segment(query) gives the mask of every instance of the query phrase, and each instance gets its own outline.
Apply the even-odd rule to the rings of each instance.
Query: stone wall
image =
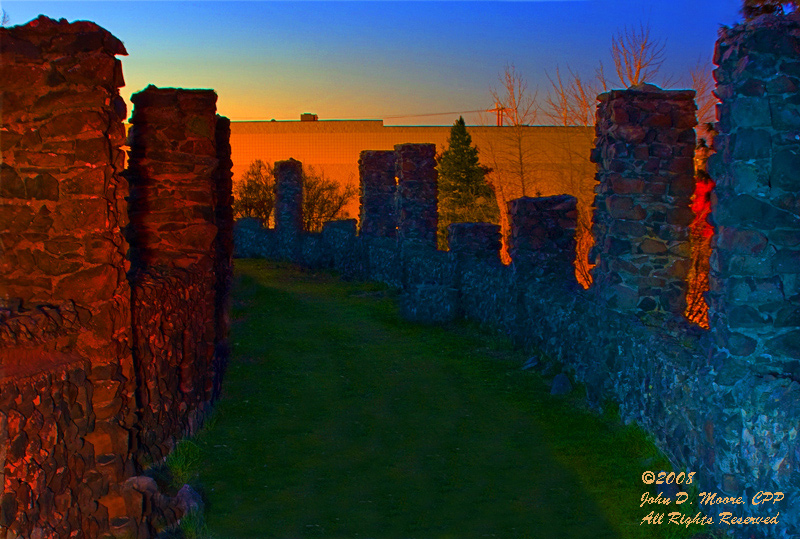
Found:
[[[130,288],[125,277],[127,243],[121,229],[127,224],[127,182],[122,178],[125,105],[117,89],[124,84],[118,55],[127,54],[121,42],[89,21],[71,24],[41,17],[24,26],[0,29],[3,75],[0,87],[3,96],[1,137],[2,147],[0,234],[0,336],[0,455],[3,461],[0,530],[26,537],[104,529],[115,514],[107,502],[117,480],[130,463],[129,432],[135,420],[134,373],[130,354],[131,336]]]
[[[436,251],[434,241],[413,241],[436,221],[424,218],[411,226],[399,215],[397,239],[356,234],[354,228],[336,225],[340,235],[302,239],[307,262],[400,287],[400,309],[406,317],[422,322],[440,322],[465,317],[502,333],[524,346],[545,353],[562,370],[584,385],[589,404],[598,410],[609,399],[619,404],[621,419],[642,425],[677,469],[695,473],[698,490],[748,502],[701,505],[695,509],[720,524],[723,511],[737,518],[774,517],[778,524],[721,526],[740,538],[786,538],[800,536],[800,515],[792,506],[800,496],[798,417],[800,413],[800,365],[796,343],[800,325],[797,320],[800,205],[794,181],[799,165],[800,108],[795,91],[800,75],[800,16],[766,17],[722,32],[716,54],[720,117],[717,153],[708,164],[717,187],[712,197],[715,231],[710,300],[711,328],[707,331],[683,318],[692,211],[695,109],[692,91],[664,91],[648,86],[606,93],[599,97],[597,146],[592,156],[597,164],[595,286],[587,291],[576,285],[570,263],[574,260],[575,200],[566,196],[512,201],[511,266],[499,262],[496,226],[485,224],[453,225],[449,252]],[[429,215],[433,183],[423,181],[408,200],[424,200],[415,216]],[[247,238],[262,252],[271,252],[269,232],[250,227]],[[409,153],[397,159],[397,170],[418,171],[427,158]],[[759,491],[783,493],[784,498],[775,504],[757,505],[751,501]]]
[[[712,216],[716,229],[711,271],[710,320],[718,337],[719,346],[735,356],[748,356],[757,362],[786,361],[800,357],[800,169],[800,103],[797,98],[800,81],[800,59],[794,51],[800,49],[800,23],[796,17],[785,18],[763,17],[765,23],[740,25],[723,32],[715,52],[717,92],[722,100],[715,146],[717,153],[710,158],[710,168],[716,182]]]
[[[796,435],[800,386],[800,231],[800,102],[798,96],[800,73],[800,14],[781,17],[766,15],[749,22],[721,31],[715,54],[718,106],[718,133],[714,142],[716,153],[709,160],[709,172],[716,183],[710,217],[716,229],[712,242],[709,302],[709,322],[715,342],[713,366],[741,372],[741,409],[726,409],[725,418],[740,445],[743,486],[754,489],[781,490],[788,488],[797,493],[800,457]]]
[[[230,212],[213,201],[229,192],[230,162],[218,169],[217,160],[224,160],[224,127],[215,146],[213,100],[210,118],[190,124],[197,129],[211,128],[203,137],[187,137],[172,155],[179,137],[162,139],[144,130],[154,151],[138,153],[140,168],[150,166],[163,178],[184,174],[180,204],[165,186],[143,186],[132,171],[123,174],[125,105],[117,89],[124,84],[118,55],[126,53],[122,44],[107,31],[90,22],[69,23],[41,17],[23,26],[0,29],[0,59],[3,63],[0,186],[0,384],[0,537],[152,537],[154,522],[169,523],[181,514],[174,501],[158,493],[153,481],[140,475],[143,455],[163,456],[191,422],[191,411],[207,404],[217,373],[207,364],[224,345],[225,311],[219,300],[230,278]],[[149,395],[146,380],[171,381],[172,371],[161,358],[142,358],[143,343],[178,343],[187,358],[201,356],[203,361],[182,363],[179,396],[190,394],[166,414],[163,431],[156,429],[138,399]],[[165,322],[159,326],[137,324],[144,315]],[[184,331],[186,320],[202,319],[193,333]],[[167,119],[181,112],[166,106],[160,111]],[[130,230],[134,265],[126,258]],[[131,300],[149,297],[149,311]],[[159,406],[172,405],[160,395]]]
[[[551,276],[562,278],[574,273],[575,259],[575,232],[577,224],[577,199],[569,194],[549,197],[524,197],[508,202],[508,212],[510,223],[509,252],[517,272],[528,276],[541,278]]]
[[[215,309],[215,351],[212,370],[214,374],[213,387],[213,398],[219,398],[222,380],[230,354],[230,344],[228,338],[230,327],[229,311],[230,307],[230,297],[233,275],[233,217],[232,168],[230,138],[230,122],[228,118],[217,115],[215,139],[218,164],[214,181],[216,185],[215,202],[215,223],[217,227],[217,234],[215,242],[215,263],[214,272],[216,276],[215,290],[216,294]]]

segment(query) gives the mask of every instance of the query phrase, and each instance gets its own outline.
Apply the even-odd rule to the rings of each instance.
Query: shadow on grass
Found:
[[[668,469],[668,465],[638,429],[620,426],[613,414],[600,417],[575,407],[580,397],[552,397],[539,373],[519,370],[525,357],[505,343],[463,323],[444,328],[419,326],[400,320],[391,292],[378,284],[340,282],[333,275],[304,273],[264,261],[236,260],[232,336],[233,352],[213,426],[196,439],[201,451],[201,481],[207,501],[207,525],[217,538],[326,538],[547,538],[686,537],[680,527],[638,525],[650,509],[639,507],[644,469]]]

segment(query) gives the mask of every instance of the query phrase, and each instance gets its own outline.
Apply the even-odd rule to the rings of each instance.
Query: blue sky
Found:
[[[615,31],[649,22],[652,37],[666,42],[663,71],[674,79],[673,87],[688,85],[687,71],[699,62],[710,63],[718,27],[737,22],[740,0],[580,0],[496,2],[360,2],[267,2],[201,1],[197,2],[137,1],[42,2],[2,0],[11,25],[22,24],[42,14],[69,20],[94,20],[124,42],[130,56],[122,57],[126,86],[120,91],[125,98],[149,85],[215,89],[219,96],[218,111],[234,120],[259,119],[297,119],[302,112],[317,113],[321,119],[384,118],[387,124],[451,124],[458,114],[413,117],[409,115],[479,110],[493,106],[489,89],[499,86],[498,76],[510,62],[542,99],[550,87],[546,76],[560,66],[590,76],[601,60],[611,75],[610,40]],[[475,123],[478,116],[465,114],[468,123]]]

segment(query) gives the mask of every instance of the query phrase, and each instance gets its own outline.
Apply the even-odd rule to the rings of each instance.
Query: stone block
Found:
[[[767,127],[772,125],[769,102],[759,97],[739,97],[731,103],[731,120],[740,127]]]
[[[763,129],[743,128],[737,130],[731,137],[733,149],[732,154],[733,159],[742,160],[768,158],[771,156],[771,135],[769,131]]]

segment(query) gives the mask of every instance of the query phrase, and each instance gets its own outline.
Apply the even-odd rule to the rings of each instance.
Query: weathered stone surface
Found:
[[[400,242],[410,241],[429,246],[436,246],[438,216],[437,212],[438,174],[436,169],[435,144],[404,144],[395,146],[395,174],[397,178],[397,188],[395,202],[397,221],[397,236]]]
[[[216,179],[218,164],[214,127],[217,120],[215,112],[216,94],[210,90],[188,90],[169,88],[157,88],[151,85],[131,98],[135,105],[131,119],[132,129],[129,135],[131,151],[129,169],[127,175],[131,191],[130,207],[132,259],[134,264],[163,265],[186,268],[194,264],[206,265],[214,259],[211,254],[218,230],[215,221]],[[174,164],[174,168],[163,168],[164,163]]]
[[[653,314],[682,314],[684,309],[681,298],[685,285],[687,263],[691,250],[689,244],[689,227],[695,218],[690,206],[695,189],[694,168],[695,118],[694,94],[684,91],[663,91],[651,84],[623,91],[615,90],[598,96],[595,161],[598,165],[594,220],[595,246],[592,253],[596,266],[592,271],[596,289],[616,309],[635,309]],[[764,107],[753,106],[739,112],[754,122]],[[630,291],[638,291],[639,298],[633,296]]]
[[[771,125],[771,119],[768,101],[760,98],[751,98],[743,97],[733,102],[731,109],[731,120],[741,127],[762,127]]]
[[[362,151],[359,160],[360,190],[360,234],[365,236],[382,237],[396,237],[397,227],[394,199],[397,187],[396,170],[396,155],[394,151]]]
[[[557,276],[560,280],[574,272],[575,250],[575,230],[577,226],[577,200],[568,194],[559,196],[532,198],[526,197],[513,200],[508,203],[508,213],[511,224],[511,233],[509,239],[509,253],[515,266],[522,275],[541,277],[546,276]]]
[[[2,166],[0,182],[0,239],[3,251],[0,260],[0,412],[0,535],[18,537],[151,537],[151,522],[175,523],[175,512],[157,491],[145,493],[123,486],[144,460],[160,461],[177,438],[197,428],[224,370],[227,290],[231,267],[230,161],[225,130],[217,134],[213,91],[181,97],[181,91],[150,89],[143,93],[172,104],[150,115],[153,125],[137,120],[131,162],[136,167],[133,188],[136,247],[152,249],[152,260],[170,261],[156,270],[135,259],[133,293],[125,274],[131,267],[124,229],[128,224],[128,182],[122,177],[125,105],[117,90],[124,83],[116,54],[126,53],[120,41],[90,22],[67,23],[41,17],[22,27],[0,28],[0,53],[5,72],[0,84],[3,100]],[[183,167],[164,176],[146,176],[154,154]],[[178,138],[158,138],[163,133],[177,134],[168,117],[186,123]],[[217,238],[217,228],[228,234]]]
[[[499,261],[499,253],[502,241],[500,226],[488,223],[453,223],[448,226],[448,245],[449,251],[457,255],[481,258],[495,259]]]
[[[275,222],[275,232],[278,239],[278,248],[283,258],[294,261],[298,259],[301,245],[301,235],[303,231],[303,176],[302,163],[293,159],[276,162],[274,170],[276,181]]]
[[[773,157],[772,164],[771,185],[784,190],[794,192],[800,191],[800,155],[797,148],[788,148],[777,151]]]
[[[797,335],[800,331],[800,297],[796,296],[799,255],[794,249],[800,242],[800,224],[797,201],[798,183],[797,129],[800,124],[800,115],[796,109],[798,50],[796,46],[800,23],[796,15],[782,17],[766,16],[721,31],[718,46],[716,77],[726,85],[718,94],[721,99],[717,155],[709,171],[717,184],[711,218],[718,228],[712,244],[714,249],[710,275],[709,311],[711,327],[719,350],[715,353],[722,365],[739,361],[746,365],[763,365],[770,372],[794,372],[788,367],[800,352]],[[760,469],[758,484],[783,484],[782,488],[794,489],[782,467],[789,454],[797,451],[784,442],[775,459],[776,446],[768,429],[778,427],[787,412],[760,396],[763,389],[751,381],[743,384],[737,395],[747,403],[742,409],[741,424],[736,428],[746,469]],[[718,474],[725,489],[741,489],[741,475]],[[787,529],[799,529],[798,519],[790,517],[791,522],[784,522],[780,533],[792,535]],[[755,537],[764,537],[765,530],[753,530]]]

